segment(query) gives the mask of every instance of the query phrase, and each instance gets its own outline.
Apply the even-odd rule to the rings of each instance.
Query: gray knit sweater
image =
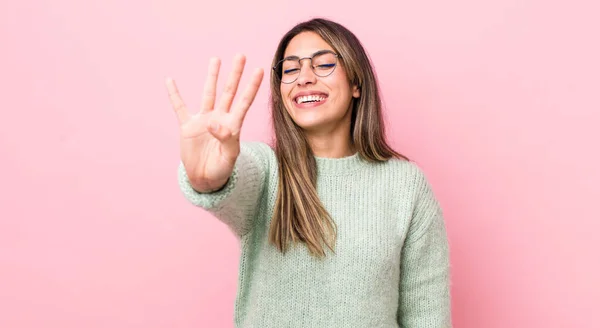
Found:
[[[202,207],[227,225],[240,240],[241,252],[234,322],[236,327],[276,328],[293,327],[346,328],[402,327],[417,328],[432,328],[451,327],[449,248],[441,209],[421,169],[413,162],[395,159],[379,164],[368,163],[357,155],[341,158],[316,158],[318,170],[317,190],[323,204],[337,225],[337,239],[334,255],[326,247],[327,255],[324,259],[313,258],[303,244],[293,247],[284,255],[268,242],[268,231],[273,211],[278,183],[278,167],[274,152],[267,144],[260,142],[242,142],[241,151],[231,177],[223,189],[212,193],[199,193],[192,189],[183,166],[179,166],[179,185],[185,196],[192,204]]]

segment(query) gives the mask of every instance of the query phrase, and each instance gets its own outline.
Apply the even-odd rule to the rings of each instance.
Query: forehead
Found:
[[[331,46],[317,34],[313,32],[302,32],[294,37],[288,44],[284,53],[284,57],[293,56],[303,57],[310,56],[314,53],[320,50],[334,50]]]

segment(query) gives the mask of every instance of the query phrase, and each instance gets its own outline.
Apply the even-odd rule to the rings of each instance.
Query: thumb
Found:
[[[228,127],[221,125],[217,122],[214,122],[209,125],[208,130],[221,144],[221,148],[223,153],[224,158],[232,165],[234,165],[236,159],[239,154],[240,148],[239,139],[239,135],[234,135]]]
[[[209,124],[208,130],[214,137],[222,143],[226,143],[231,138],[232,134],[231,132],[227,127],[223,126],[218,122],[214,121]]]

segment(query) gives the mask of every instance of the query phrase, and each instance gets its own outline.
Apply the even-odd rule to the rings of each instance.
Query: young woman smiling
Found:
[[[245,62],[244,56],[238,56],[220,99],[216,101],[216,83],[220,66],[219,59],[211,59],[200,113],[189,114],[172,80],[166,81],[170,98],[180,124],[181,164],[179,168],[179,183],[185,197],[192,203],[207,210],[227,225],[241,241],[239,277],[234,319],[236,327],[413,327],[418,328],[451,327],[449,251],[442,211],[423,172],[416,164],[392,149],[386,142],[378,84],[370,60],[356,36],[340,24],[324,19],[315,19],[298,24],[284,35],[275,52],[270,76],[272,117],[274,129],[274,145],[258,142],[240,142],[240,131],[246,114],[254,99],[263,77],[263,71],[257,68],[237,104],[233,103]]]

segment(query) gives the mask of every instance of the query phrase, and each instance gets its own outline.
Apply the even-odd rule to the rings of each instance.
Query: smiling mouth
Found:
[[[328,96],[322,95],[311,95],[309,96],[303,96],[297,97],[294,101],[298,104],[312,103],[316,103],[324,101],[327,97]]]

